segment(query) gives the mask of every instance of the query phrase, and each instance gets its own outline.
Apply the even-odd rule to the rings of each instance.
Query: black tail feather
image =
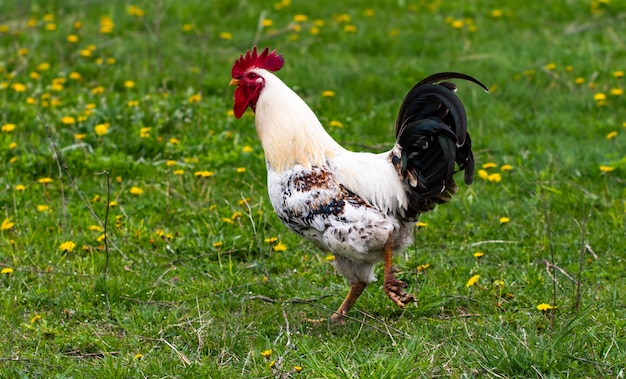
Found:
[[[487,87],[471,76],[453,72],[444,72],[429,76],[416,84],[409,92],[401,105],[396,123],[396,133],[397,143],[392,153],[392,162],[407,185],[407,193],[410,205],[407,214],[407,218],[431,210],[437,204],[447,202],[458,189],[453,179],[456,164],[465,175],[464,180],[466,184],[472,184],[474,172],[474,159],[471,147],[471,140],[467,131],[467,122],[465,110],[459,98],[455,95],[456,86],[449,82],[435,83],[442,80],[455,79],[464,79],[477,84],[487,91]]]

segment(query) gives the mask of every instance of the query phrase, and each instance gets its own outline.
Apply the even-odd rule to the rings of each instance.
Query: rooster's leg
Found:
[[[343,322],[343,319],[347,313],[351,308],[357,299],[363,292],[367,285],[366,283],[361,282],[357,282],[351,284],[350,290],[348,294],[341,305],[337,310],[331,317],[331,322],[337,323],[338,322]]]
[[[395,270],[392,265],[393,251],[393,236],[391,231],[389,237],[384,247],[384,282],[383,287],[386,293],[399,307],[404,308],[407,304],[416,302],[416,298],[412,294],[408,294],[404,289],[407,285],[403,282],[397,279],[394,275]]]

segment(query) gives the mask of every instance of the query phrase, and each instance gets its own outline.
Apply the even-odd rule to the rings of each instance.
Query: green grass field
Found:
[[[556,377],[623,378],[626,373],[626,153],[626,42],[623,38],[626,4],[616,0],[562,1],[550,8],[541,2],[514,0],[496,6],[491,1],[221,1],[12,1],[0,2],[0,220],[0,378],[263,378]],[[414,246],[395,262],[420,304],[400,310],[385,296],[380,283],[369,286],[343,326],[306,321],[328,318],[347,294],[348,284],[334,272],[331,258],[287,230],[275,216],[266,194],[264,157],[249,112],[240,121],[233,118],[230,69],[235,59],[253,45],[275,47],[287,60],[278,75],[307,101],[337,140],[353,150],[383,151],[392,147],[395,115],[405,94],[419,79],[438,71],[460,71],[476,77],[492,89],[489,95],[471,84],[459,83],[459,95],[466,107],[478,168],[475,184],[462,187],[452,202],[422,217]]]

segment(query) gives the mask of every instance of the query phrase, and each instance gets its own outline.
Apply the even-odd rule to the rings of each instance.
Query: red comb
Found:
[[[242,54],[238,60],[236,60],[232,68],[232,78],[240,78],[244,75],[245,71],[251,68],[262,68],[274,72],[280,70],[284,64],[284,60],[282,56],[276,53],[276,49],[270,52],[268,46],[258,56],[257,52],[256,45],[251,52],[248,50],[245,56]]]

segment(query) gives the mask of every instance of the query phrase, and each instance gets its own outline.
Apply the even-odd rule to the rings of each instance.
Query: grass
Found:
[[[622,377],[625,369],[626,323],[623,298],[626,233],[624,64],[626,51],[620,32],[626,9],[619,1],[564,2],[554,11],[534,2],[511,1],[496,10],[489,1],[453,2],[233,2],[184,1],[91,2],[71,1],[8,1],[0,3],[0,145],[2,226],[0,232],[0,371],[3,377],[308,377],[312,378],[493,377]],[[424,216],[414,244],[396,263],[420,305],[398,310],[374,283],[359,300],[344,327],[310,323],[306,319],[327,318],[343,299],[348,287],[324,255],[288,231],[274,215],[267,198],[263,154],[249,114],[239,121],[232,116],[232,88],[228,87],[232,62],[254,43],[279,49],[287,61],[279,75],[311,105],[325,125],[338,121],[329,131],[341,143],[353,149],[383,151],[392,145],[394,115],[404,95],[416,81],[433,72],[455,70],[474,75],[493,89],[489,96],[471,85],[459,83],[479,166],[484,172],[471,187],[463,186],[452,202]],[[552,310],[538,311],[538,304],[549,304]],[[273,24],[258,26],[263,17]]]

